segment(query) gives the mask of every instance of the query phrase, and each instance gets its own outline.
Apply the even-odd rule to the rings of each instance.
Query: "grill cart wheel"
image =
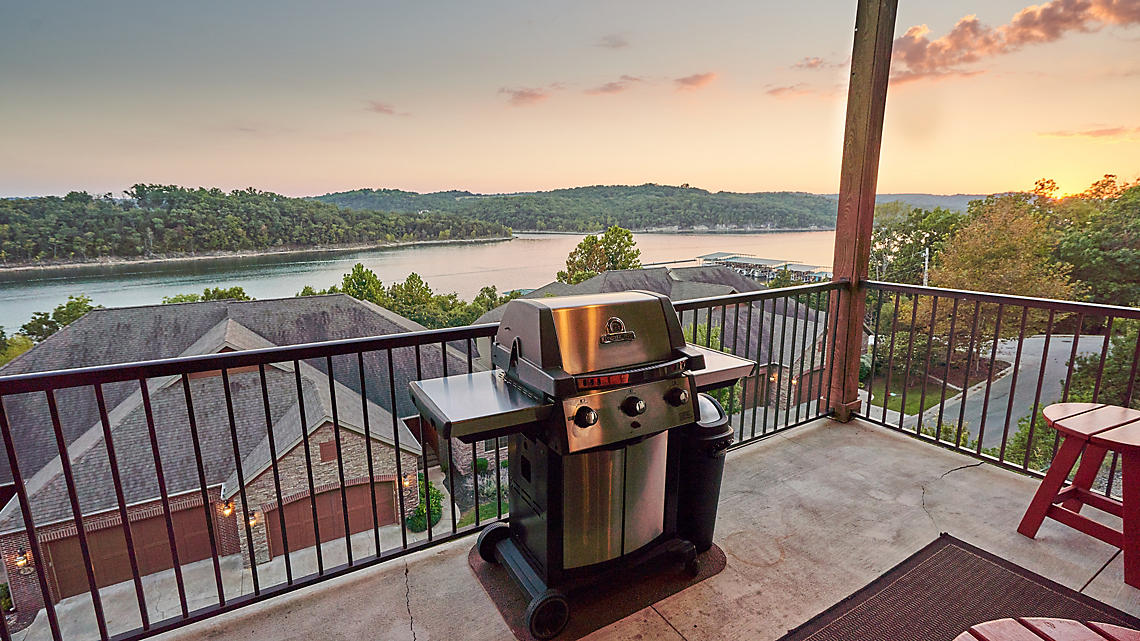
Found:
[[[497,564],[498,561],[495,555],[495,549],[498,543],[509,537],[509,527],[507,523],[501,522],[497,522],[484,528],[480,534],[477,541],[477,549],[480,557],[488,563]]]
[[[697,557],[693,557],[685,561],[685,571],[691,576],[695,577],[699,575],[701,569],[699,560]]]
[[[569,620],[569,605],[565,596],[557,590],[550,589],[531,601],[526,612],[526,620],[531,635],[538,639],[550,639],[562,632]]]

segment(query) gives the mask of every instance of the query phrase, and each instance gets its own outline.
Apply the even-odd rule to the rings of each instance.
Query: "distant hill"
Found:
[[[85,262],[103,258],[176,257],[206,252],[269,251],[363,244],[383,244],[464,239],[501,238],[510,233],[503,226],[456,215],[446,211],[424,213],[342,209],[333,205],[249,189],[226,192],[216,189],[140,184],[131,187],[129,199],[98,198],[84,192],[72,192],[62,198],[54,196],[0,200],[0,257],[6,266]]]
[[[834,228],[836,213],[836,201],[819,195],[797,192],[759,192],[755,193],[711,192],[698,188],[646,184],[637,186],[593,186],[538,192],[484,195],[461,191],[449,191],[424,194],[390,189],[364,189],[316,196],[316,200],[348,208],[413,213],[425,210],[458,214],[486,222],[505,225],[517,230],[583,232],[599,230],[614,224],[631,229],[732,230]]]
[[[877,194],[876,203],[881,203],[897,201],[901,201],[915,207],[925,209],[933,209],[939,207],[955,211],[965,212],[970,201],[987,198],[988,194],[960,194],[946,195],[919,193],[895,193],[891,194]],[[826,197],[834,201],[838,201],[838,194],[827,194]]]

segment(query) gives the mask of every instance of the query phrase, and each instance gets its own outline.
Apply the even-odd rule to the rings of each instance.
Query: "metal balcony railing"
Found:
[[[1080,401],[1129,406],[1135,402],[1140,340],[1133,342],[1126,328],[1140,320],[1140,309],[1096,304],[897,284],[868,281],[867,341],[860,381],[864,393],[860,417],[1004,467],[1035,476],[1042,476],[1056,452],[1060,436],[1045,425],[1039,410],[1054,402]],[[1115,454],[1098,479],[1097,488],[1107,495],[1119,490],[1119,458]],[[1116,369],[1111,388],[1105,370],[1112,354]]]
[[[477,326],[0,377],[0,431],[16,494],[0,515],[0,544],[21,629],[36,615],[39,634],[61,640],[86,625],[85,638],[141,639],[466,535],[507,515],[504,438],[469,446],[443,439],[413,417],[407,382],[490,367],[487,345],[497,325]],[[677,303],[689,340],[758,360],[763,367],[731,390],[720,390],[740,443],[750,442],[826,415],[830,379],[827,308],[843,285],[827,283]],[[33,466],[33,447],[48,447],[55,461]],[[434,481],[447,496],[437,507],[424,487]],[[0,639],[10,639],[9,625],[0,619]]]
[[[509,514],[501,438],[470,446],[447,440],[412,418],[408,381],[488,368],[488,342],[498,326],[484,325],[51,372],[0,377],[0,432],[16,493],[0,517],[0,546],[21,628],[38,613],[37,631],[54,639],[70,638],[78,616],[88,638],[142,639],[475,532]],[[1123,387],[1105,373],[1127,324],[1140,319],[1138,309],[869,282],[860,417],[1022,473],[1040,475],[1056,450],[1056,437],[1032,418],[1051,401],[1082,400],[1129,404],[1134,396],[1140,343],[1123,356],[1130,376]],[[738,447],[830,415],[831,391],[847,364],[835,368],[837,317],[831,313],[847,283],[816,284],[675,303],[687,340],[756,360],[758,370],[732,388],[715,392],[729,412]],[[31,470],[31,442],[54,449],[55,462]],[[1118,461],[1109,462],[1099,488],[1107,495],[1119,487]],[[444,491],[442,503],[433,502],[427,484]],[[0,619],[0,639],[12,638],[8,625]],[[135,417],[136,439],[125,426]]]

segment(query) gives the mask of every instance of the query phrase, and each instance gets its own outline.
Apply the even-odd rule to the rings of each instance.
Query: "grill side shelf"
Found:
[[[696,345],[690,343],[686,347],[704,356],[703,368],[690,370],[698,391],[707,391],[735,384],[738,379],[751,375],[756,366],[754,361],[723,352]]]
[[[423,417],[433,424],[444,438],[456,438],[467,443],[521,431],[531,424],[544,420],[554,411],[554,405],[540,401],[524,393],[516,387],[507,383],[502,370],[492,370],[411,382],[410,389],[413,401]]]

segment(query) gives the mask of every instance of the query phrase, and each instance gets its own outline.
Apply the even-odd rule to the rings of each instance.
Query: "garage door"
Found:
[[[307,496],[284,505],[284,512],[289,550],[298,550],[315,545],[312,509],[312,503]],[[318,527],[322,543],[345,536],[341,493],[338,489],[316,494],[316,503],[318,514]],[[345,492],[347,500],[350,532],[355,533],[368,530],[373,527],[372,511],[370,507],[371,494],[368,483],[348,486]],[[394,481],[375,482],[376,510],[379,525],[389,525],[397,522],[397,516]],[[280,518],[277,510],[268,510],[264,516],[269,530],[270,555],[275,557],[285,552],[280,529]]]
[[[48,577],[58,599],[90,591],[78,537],[73,536],[45,544]],[[132,572],[121,525],[86,533],[97,586],[101,587],[132,579]],[[173,564],[165,518],[160,516],[131,522],[130,527],[140,574],[145,575],[171,568]],[[184,564],[212,557],[205,515],[200,507],[174,512],[172,516],[179,561]]]

